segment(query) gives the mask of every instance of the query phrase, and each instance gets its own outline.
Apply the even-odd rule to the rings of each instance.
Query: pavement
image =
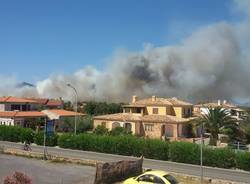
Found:
[[[98,161],[111,162],[123,160],[134,160],[138,158],[130,156],[125,156],[109,154],[93,152],[76,150],[66,149],[54,147],[48,147],[47,149],[49,154],[62,156],[83,159],[94,160]],[[190,175],[196,176],[200,176],[201,170],[200,166],[188,164],[177,163],[173,162],[156,160],[148,159],[144,159],[143,167],[147,168],[163,170],[167,171],[172,172]],[[231,181],[236,182],[250,183],[250,172],[242,171],[241,170],[225,169],[209,167],[203,167],[204,177],[207,177],[216,179],[227,180]],[[3,147],[9,148],[22,149],[22,145],[19,143],[0,141],[0,146],[5,146]],[[40,146],[31,145],[32,151],[42,153],[44,148]]]
[[[0,154],[0,183],[2,183],[5,177],[9,175],[12,175],[15,171],[19,171],[24,173],[30,177],[31,177],[33,183],[38,184],[93,184],[94,180],[95,168],[90,166],[86,166],[70,164],[57,163],[53,163],[46,161],[15,156],[9,155]]]

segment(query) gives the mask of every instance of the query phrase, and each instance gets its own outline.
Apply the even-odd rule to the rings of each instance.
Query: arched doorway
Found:
[[[173,126],[171,125],[166,125],[165,128],[165,136],[168,137],[173,137]]]
[[[112,129],[116,128],[117,127],[121,127],[119,122],[113,122],[112,125]]]
[[[132,127],[131,123],[127,123],[127,121],[124,126],[125,129],[130,132],[132,131]]]

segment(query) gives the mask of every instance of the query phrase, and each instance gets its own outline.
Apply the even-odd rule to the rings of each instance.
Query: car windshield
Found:
[[[164,175],[163,177],[168,180],[171,184],[178,184],[178,181],[171,175]]]

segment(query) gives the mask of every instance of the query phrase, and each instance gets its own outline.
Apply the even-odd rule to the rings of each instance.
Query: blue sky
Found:
[[[156,46],[175,44],[184,37],[188,36],[193,30],[200,26],[220,21],[232,21],[236,18],[232,14],[231,7],[233,2],[226,0],[128,0],[108,0],[104,1],[90,0],[76,0],[72,1],[56,0],[31,1],[25,0],[13,0],[4,1],[0,1],[0,76],[14,76],[20,81],[34,82],[45,78],[52,74],[64,73],[69,74],[88,65],[92,65],[101,70],[115,50],[123,48],[132,51],[142,50],[144,43],[151,43]]]

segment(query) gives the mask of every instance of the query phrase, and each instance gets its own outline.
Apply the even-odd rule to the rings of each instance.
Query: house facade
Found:
[[[216,102],[201,103],[194,105],[194,114],[198,115],[203,114],[208,114],[209,110],[209,108],[214,108],[221,107],[219,108],[223,109],[234,118],[239,121],[243,120],[246,114],[246,112],[245,110],[241,108],[236,105],[229,103],[225,100],[221,101],[222,100],[219,100]]]
[[[49,99],[27,98],[22,98],[7,96],[9,97],[0,97],[0,125],[4,125],[11,126],[18,125],[24,127],[33,127],[40,123],[37,122],[44,122],[48,120],[52,120],[55,122],[55,126],[59,127],[63,122],[63,118],[67,117],[84,116],[84,114],[78,113],[71,111],[67,111],[63,109],[63,102],[60,98],[59,100],[53,99]]]
[[[98,125],[102,125],[111,130],[116,127],[123,127],[132,132],[134,135],[147,137],[150,138],[157,138],[162,139],[166,137],[173,140],[177,140],[186,137],[187,133],[187,126],[188,122],[192,119],[193,107],[192,103],[185,102],[176,98],[159,98],[155,96],[148,98],[139,100],[137,96],[133,96],[130,104],[123,106],[123,113],[104,115],[94,117],[94,127],[95,129]]]

